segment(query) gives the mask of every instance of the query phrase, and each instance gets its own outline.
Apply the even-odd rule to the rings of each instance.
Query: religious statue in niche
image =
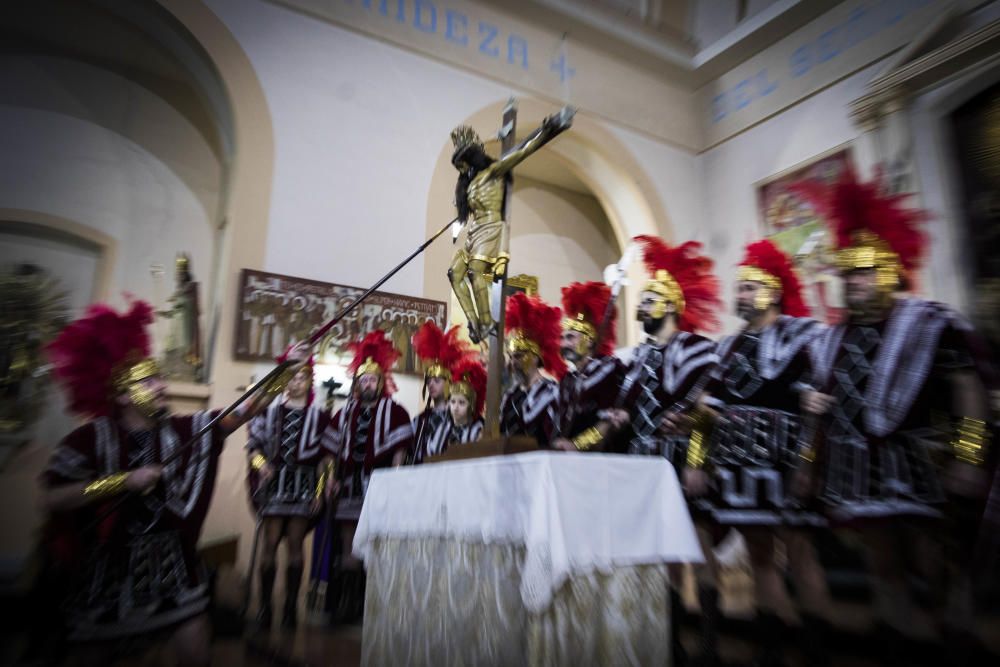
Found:
[[[55,337],[66,323],[65,293],[59,287],[57,281],[40,268],[30,264],[22,264],[0,274],[0,436],[16,436],[34,423],[40,416],[44,401],[45,376],[44,346]]]
[[[196,382],[203,381],[203,360],[199,320],[200,314],[198,295],[198,284],[192,277],[189,257],[183,253],[177,255],[175,262],[175,274],[176,284],[174,294],[168,299],[169,309],[157,313],[170,322],[163,354],[163,369],[171,379]]]
[[[512,168],[571,126],[575,110],[565,107],[557,113],[549,116],[518,145],[506,151],[497,159],[490,157],[475,130],[465,125],[455,128],[451,133],[454,149],[451,161],[459,173],[455,196],[458,220],[467,224],[467,241],[454,255],[448,275],[457,299],[469,323],[469,337],[475,343],[486,340],[495,326],[490,306],[490,289],[492,283],[504,278],[509,258],[509,229],[506,216],[506,199],[508,178]]]

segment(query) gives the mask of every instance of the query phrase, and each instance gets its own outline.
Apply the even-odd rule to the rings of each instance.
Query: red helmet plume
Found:
[[[584,283],[577,282],[562,288],[562,306],[566,318],[563,322],[564,327],[570,327],[595,339],[611,297],[611,290],[607,285],[601,282],[592,281]],[[595,356],[607,356],[613,353],[616,341],[616,328],[617,308],[612,306],[610,319],[601,339],[599,349],[595,350]]]
[[[720,326],[718,312],[722,306],[719,280],[712,272],[713,263],[711,259],[700,254],[702,247],[700,243],[691,241],[671,247],[656,236],[640,235],[633,239],[643,245],[643,260],[650,275],[650,283],[659,283],[660,287],[654,291],[666,294],[680,289],[680,304],[674,299],[678,314],[678,327],[683,331],[717,331]]]
[[[918,269],[925,255],[928,237],[917,225],[930,217],[926,210],[904,206],[903,201],[911,195],[905,193],[888,195],[881,193],[880,176],[867,183],[859,181],[854,170],[849,168],[844,171],[837,182],[829,187],[817,181],[802,181],[792,186],[812,203],[830,226],[837,250],[847,250],[859,244],[859,235],[871,234],[883,241],[896,256],[903,269],[908,272]]]
[[[453,326],[445,332],[432,321],[428,319],[415,333],[412,338],[413,349],[418,358],[426,364],[425,378],[434,377],[451,378],[451,367],[466,357],[477,356],[477,352],[463,340],[459,336],[459,326]]]
[[[150,342],[147,327],[153,320],[153,308],[145,301],[133,300],[128,311],[121,313],[104,304],[94,304],[88,307],[83,317],[69,324],[47,347],[48,356],[54,367],[53,372],[69,393],[70,407],[73,411],[86,416],[109,415],[112,410],[117,378],[129,365],[148,359],[150,352]]]
[[[508,335],[508,341],[527,340],[527,347],[536,346],[538,355],[545,370],[557,379],[561,379],[567,369],[560,352],[561,322],[561,312],[559,308],[550,306],[536,296],[531,296],[518,292],[508,298],[506,304],[505,330]]]
[[[487,372],[481,361],[472,357],[467,357],[457,362],[452,370],[451,395],[460,394],[467,398],[477,417],[482,415],[486,397],[487,377]]]
[[[745,256],[740,263],[740,267],[752,267],[765,273],[764,280],[769,276],[778,281],[776,286],[782,291],[781,307],[782,313],[795,317],[806,317],[810,315],[810,310],[803,300],[802,287],[789,257],[784,253],[770,240],[765,239],[751,243],[745,247]]]
[[[359,341],[350,343],[347,347],[353,354],[353,358],[348,367],[349,373],[356,378],[369,373],[379,374],[383,380],[383,395],[390,395],[396,391],[396,386],[392,378],[391,369],[401,355],[388,338],[383,330],[376,330],[371,332]]]

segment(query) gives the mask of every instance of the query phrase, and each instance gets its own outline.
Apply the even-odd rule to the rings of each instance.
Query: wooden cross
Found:
[[[494,438],[500,436],[500,417],[499,412],[503,389],[503,380],[505,368],[505,326],[506,292],[508,270],[501,279],[493,285],[494,296],[490,299],[491,307],[499,311],[493,313],[496,324],[493,332],[488,339],[488,370],[484,431],[483,438]],[[516,133],[517,109],[515,100],[511,97],[503,110],[502,123],[499,135],[501,139],[501,156],[506,155],[515,147]],[[511,204],[513,189],[513,174],[509,171],[505,177],[504,219],[509,226],[511,219]]]

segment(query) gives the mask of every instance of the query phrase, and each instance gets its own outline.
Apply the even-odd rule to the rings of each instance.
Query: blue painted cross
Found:
[[[550,66],[550,70],[559,73],[560,81],[563,82],[575,76],[576,70],[569,66],[568,60],[565,53],[561,53],[558,57],[552,60]]]

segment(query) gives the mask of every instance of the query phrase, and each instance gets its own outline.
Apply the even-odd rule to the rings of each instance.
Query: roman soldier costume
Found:
[[[558,382],[566,372],[566,365],[560,354],[561,313],[558,308],[549,306],[537,297],[516,293],[507,300],[505,326],[508,354],[513,358],[520,355],[531,355],[537,358],[540,366],[550,377],[539,374],[534,377],[513,382],[503,395],[500,411],[502,433],[508,436],[532,436],[541,448],[547,448],[554,434],[558,412],[559,386]]]

